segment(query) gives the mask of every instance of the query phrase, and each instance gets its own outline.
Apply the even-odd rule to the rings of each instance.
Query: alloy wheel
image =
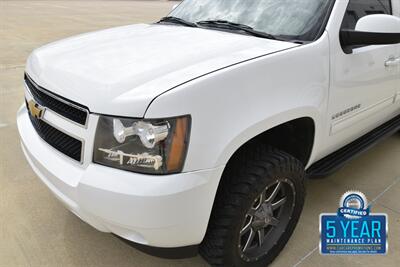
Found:
[[[278,241],[281,236],[284,232],[291,218],[295,202],[295,191],[294,186],[288,178],[283,180],[277,180],[270,184],[257,196],[252,205],[246,214],[239,234],[239,252],[242,259],[248,262],[252,261],[256,261],[267,253]]]

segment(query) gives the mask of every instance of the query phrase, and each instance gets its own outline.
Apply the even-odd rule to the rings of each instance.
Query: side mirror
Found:
[[[180,4],[174,4],[171,9],[172,10],[173,10]]]
[[[351,53],[354,46],[380,45],[384,45],[395,44],[400,43],[400,18],[389,15],[378,14],[374,15],[369,15],[362,18],[357,22],[355,30],[351,30],[345,29],[341,30],[340,35],[340,39],[341,43],[344,48],[346,53],[348,52]]]

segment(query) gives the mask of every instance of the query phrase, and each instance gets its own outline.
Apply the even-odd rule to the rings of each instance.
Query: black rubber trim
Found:
[[[198,249],[199,245],[185,246],[184,247],[168,248],[155,247],[139,244],[128,240],[121,237],[117,235],[114,235],[130,246],[138,250],[147,254],[161,258],[170,259],[181,259],[190,258],[194,257],[198,255]]]
[[[380,45],[395,44],[400,43],[400,33],[390,33],[368,32],[358,31],[345,29],[340,31],[340,39],[343,46],[364,45]]]
[[[315,163],[307,169],[307,174],[309,178],[322,178],[331,174],[345,165],[352,159],[360,154],[365,151],[372,147],[381,140],[397,132],[400,128],[400,114],[394,118],[349,144]]]

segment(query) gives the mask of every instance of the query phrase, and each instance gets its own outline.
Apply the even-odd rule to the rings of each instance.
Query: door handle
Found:
[[[396,58],[392,57],[394,58],[389,58],[385,63],[385,67],[391,67],[395,66],[400,65],[400,57],[398,58]]]

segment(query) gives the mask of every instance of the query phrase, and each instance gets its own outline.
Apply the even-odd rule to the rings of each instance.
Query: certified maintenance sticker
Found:
[[[387,215],[379,213],[370,213],[370,207],[364,194],[357,191],[348,191],[342,196],[337,213],[325,213],[320,215],[320,254],[386,254],[388,247],[387,236],[388,230]]]

